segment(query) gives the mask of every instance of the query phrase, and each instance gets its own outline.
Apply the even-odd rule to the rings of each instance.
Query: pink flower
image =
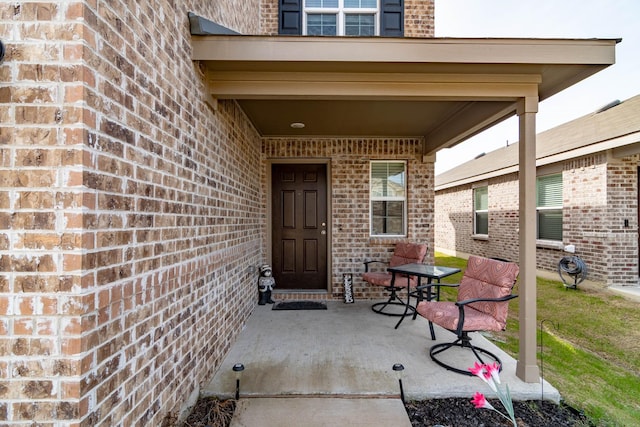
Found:
[[[496,384],[494,380],[497,375],[498,370],[494,367],[499,366],[495,361],[493,365],[478,364],[478,362],[474,362],[474,367],[468,369],[470,372],[481,379],[490,386],[493,391],[496,392]]]
[[[474,404],[475,408],[482,408],[493,409],[495,410],[493,406],[488,402],[483,394],[479,392],[475,392],[472,402]]]
[[[491,404],[487,402],[485,397],[482,393],[476,392],[472,401],[476,408],[484,408],[493,410],[512,422],[514,427],[517,427],[517,424],[514,413],[513,404],[510,394],[508,384],[503,392],[497,385],[500,383],[499,375],[500,365],[496,362],[489,364],[480,364],[476,361],[473,367],[468,369],[472,374],[478,377],[488,384],[497,395],[508,414],[508,416],[494,408]]]
[[[484,370],[484,365],[477,362],[475,362],[473,367],[468,369],[472,374],[484,379],[481,375],[483,374]]]
[[[494,364],[488,365],[489,364],[484,365],[487,370],[492,378],[495,382],[495,383],[500,384],[499,371],[500,373],[500,365],[496,362],[492,363]]]

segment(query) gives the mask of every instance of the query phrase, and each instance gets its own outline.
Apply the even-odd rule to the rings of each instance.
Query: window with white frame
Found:
[[[379,0],[304,0],[304,34],[314,36],[373,36],[379,34],[378,24],[379,8]]]
[[[562,207],[563,199],[562,192],[563,188],[562,181],[562,174],[555,174],[551,175],[541,176],[537,178],[537,239],[546,240],[562,241],[562,228],[563,224],[562,217]]]
[[[370,220],[372,236],[406,236],[406,161],[372,161],[370,167]]]
[[[473,191],[474,203],[474,234],[484,235],[488,235],[488,186],[476,187]]]

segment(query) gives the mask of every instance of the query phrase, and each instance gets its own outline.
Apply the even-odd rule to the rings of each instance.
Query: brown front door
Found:
[[[327,289],[327,176],[325,164],[273,164],[272,169],[272,242],[273,274],[276,281],[276,289]]]

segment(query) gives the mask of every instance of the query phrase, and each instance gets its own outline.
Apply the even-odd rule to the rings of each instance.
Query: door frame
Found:
[[[272,243],[273,235],[271,225],[273,217],[272,204],[272,164],[324,164],[326,167],[326,183],[327,229],[327,252],[326,256],[327,262],[327,281],[325,290],[330,294],[332,291],[332,266],[333,262],[332,253],[332,197],[331,162],[331,158],[271,158],[266,160],[266,185],[267,189],[266,200],[266,257],[270,266],[273,262]],[[306,292],[323,292],[323,290],[303,290]],[[291,291],[296,292],[296,290]]]

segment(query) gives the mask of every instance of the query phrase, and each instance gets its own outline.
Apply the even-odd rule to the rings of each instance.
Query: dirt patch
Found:
[[[507,426],[512,426],[511,422],[493,411],[486,409],[476,409],[470,399],[458,398],[448,398],[409,402],[405,406],[413,427],[431,427],[435,426],[452,427],[459,427],[472,426],[477,427],[490,426],[494,427]],[[574,409],[561,404],[557,405],[551,402],[529,401],[514,402],[514,409],[519,427],[578,426],[582,427],[593,426],[586,417]],[[232,400],[221,401],[214,398],[202,398],[197,403],[187,420],[180,427],[228,427],[231,421],[236,402]],[[500,402],[488,399],[496,408],[502,408]]]

